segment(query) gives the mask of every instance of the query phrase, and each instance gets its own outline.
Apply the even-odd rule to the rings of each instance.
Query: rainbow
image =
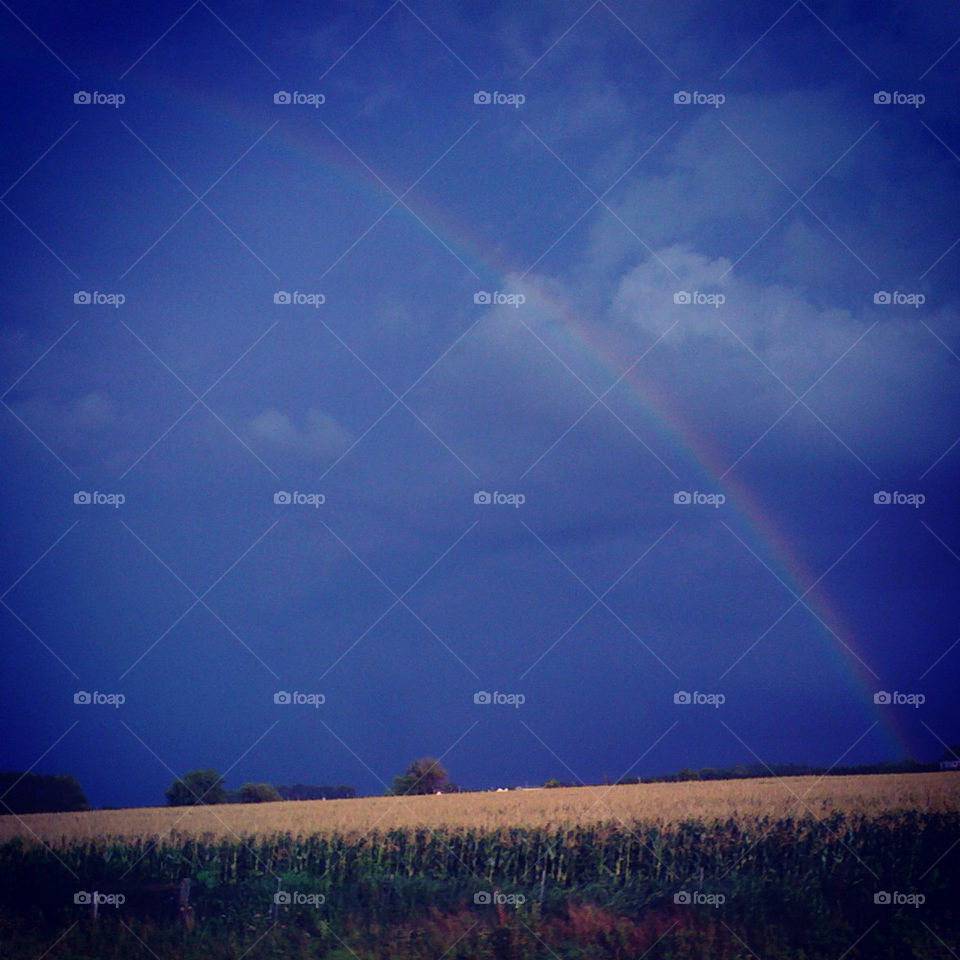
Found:
[[[641,376],[635,367],[624,375],[621,383],[628,386],[633,401],[672,450],[679,450],[687,461],[693,463],[695,472],[707,479],[706,489],[724,493],[727,499],[723,510],[728,517],[730,507],[751,535],[748,547],[795,597],[801,598],[815,624],[827,635],[836,660],[852,682],[869,715],[874,693],[881,687],[880,679],[852,640],[853,635],[836,606],[816,584],[818,577],[799,555],[795,546],[781,531],[777,519],[753,490],[738,478],[718,450]],[[609,383],[620,378],[626,365],[625,353],[597,335],[589,322],[579,317],[569,302],[560,301],[554,293],[544,291],[544,285],[528,282],[517,287],[555,323],[554,329],[562,329],[568,343],[577,353],[602,368]],[[904,757],[910,755],[910,738],[894,721],[895,716],[888,711],[884,717],[875,707],[874,717],[887,737],[887,748]]]
[[[873,707],[873,694],[882,684],[857,647],[839,609],[817,585],[815,575],[781,531],[776,516],[761,503],[759,496],[737,477],[712,444],[659,395],[634,369],[621,380],[646,420],[652,420],[662,440],[706,477],[712,490],[726,495],[725,514],[732,510],[750,533],[750,547],[784,586],[803,601],[814,624],[827,636],[836,664],[856,690],[856,699],[865,705],[863,717],[875,719],[886,740],[885,748],[901,758],[911,754],[908,733],[896,725],[897,712]],[[392,212],[416,222],[415,213],[464,264],[482,267],[491,276],[503,277],[502,287],[522,290],[529,301],[550,318],[575,354],[600,368],[609,382],[622,376],[625,354],[597,335],[595,327],[544,283],[516,279],[513,270],[464,224],[457,223],[440,203],[425,198],[421,187],[415,200],[403,198],[412,213],[399,203]],[[305,123],[290,123],[291,116],[280,107],[278,116],[281,121],[257,149],[282,148],[299,160],[318,164],[355,190],[359,188],[389,206],[396,198],[361,163],[352,159],[323,125],[323,112],[305,108],[296,115],[296,120],[314,119],[313,131],[308,134]],[[253,118],[240,100],[224,102],[221,91],[215,94],[164,79],[162,90],[157,79],[149,84],[152,92],[174,97],[184,106],[201,115],[213,128],[227,120],[253,143],[269,125]],[[401,196],[408,185],[385,177]]]

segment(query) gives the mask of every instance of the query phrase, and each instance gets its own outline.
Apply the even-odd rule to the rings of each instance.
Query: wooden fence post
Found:
[[[190,904],[191,877],[181,878],[179,892],[179,915],[185,930],[189,933],[193,931],[195,922],[195,917],[193,908]]]

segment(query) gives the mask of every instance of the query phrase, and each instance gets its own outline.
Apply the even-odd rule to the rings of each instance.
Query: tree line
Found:
[[[224,777],[214,768],[197,768],[172,781],[164,794],[169,806],[236,803],[257,803],[290,800],[344,799],[357,797],[356,789],[347,785],[317,785],[298,783],[287,785],[248,781],[233,790],[227,789]],[[603,785],[715,780],[812,775],[854,775],[927,772],[939,770],[939,760],[926,762],[907,759],[869,764],[828,767],[805,764],[743,764],[727,767],[682,768],[675,772],[652,776],[624,776],[615,781],[604,779]],[[1,771],[0,776],[0,815],[90,810],[80,783],[73,776]],[[458,792],[462,789],[449,778],[448,772],[435,757],[427,756],[412,761],[402,773],[395,776],[384,794],[398,796]],[[584,784],[550,778],[541,784],[547,788],[580,786]],[[945,748],[939,759],[954,760],[960,757],[960,743]]]
[[[355,797],[356,789],[343,785],[335,787],[300,784],[275,786],[265,782],[246,782],[235,791],[228,791],[222,776],[215,769],[203,768],[190,771],[173,781],[165,794],[168,806],[176,806],[208,804],[273,802],[283,800],[337,799]],[[403,773],[394,777],[392,786],[385,791],[389,795],[407,795],[457,791],[458,787],[448,779],[447,772],[434,757],[424,757],[412,761]]]
[[[168,805],[176,806],[234,803],[257,803],[290,800],[344,799],[357,796],[355,788],[345,785],[332,786],[297,783],[292,785],[276,785],[266,782],[245,782],[235,790],[227,790],[223,777],[215,769],[199,768],[187,772],[183,777],[175,779],[167,789],[165,795]]]
[[[722,780],[767,777],[862,775],[879,774],[932,772],[940,770],[940,760],[955,760],[960,758],[960,744],[945,748],[938,760],[924,762],[911,759],[896,761],[884,761],[868,764],[837,766],[828,766],[805,764],[767,764],[763,763],[741,764],[725,767],[682,768],[675,772],[651,776],[625,776],[613,782],[618,785],[627,784],[665,782],[680,782],[694,780]],[[579,785],[551,779],[542,785],[549,787]]]

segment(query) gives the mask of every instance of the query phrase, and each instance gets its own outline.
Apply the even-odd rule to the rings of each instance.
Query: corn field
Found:
[[[496,830],[505,826],[531,828],[571,826],[601,821],[625,824],[637,819],[668,825],[691,819],[826,817],[836,812],[874,816],[899,810],[942,811],[960,809],[960,772],[823,777],[819,776],[544,789],[402,797],[370,797],[325,801],[304,801],[188,807],[164,807],[31,815],[23,820],[0,816],[0,843],[15,836],[54,844],[107,836],[130,839],[215,835],[228,839],[246,836],[337,834],[367,836],[375,830],[434,828]]]
[[[834,957],[950,956],[938,942],[957,948],[960,812],[903,811],[872,817],[835,812],[827,817],[691,820],[664,826],[640,820],[546,828],[374,830],[368,836],[283,834],[235,839],[181,837],[127,841],[86,840],[53,849],[15,839],[0,846],[1,937],[20,930],[36,955],[72,922],[72,934],[47,954],[49,958],[82,956],[81,941],[91,956],[107,957],[115,942],[131,947],[134,932],[162,956],[217,957],[215,944],[251,948],[250,956],[334,957],[346,944],[359,957],[438,956],[450,947],[449,957],[626,957],[650,947],[650,957],[745,955],[737,940],[761,947],[779,939],[785,956]],[[197,928],[175,930],[149,902],[137,902],[137,890],[191,878]],[[73,902],[76,891],[127,892],[127,902],[93,921]],[[898,891],[923,897],[922,908],[877,905],[877,894]]]

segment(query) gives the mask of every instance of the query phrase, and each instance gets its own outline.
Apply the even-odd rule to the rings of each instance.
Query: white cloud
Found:
[[[327,413],[311,407],[304,417],[303,427],[298,427],[286,414],[269,407],[250,421],[249,428],[254,438],[266,442],[275,448],[311,460],[323,460],[335,457],[344,451],[353,441],[353,435]]]
[[[95,435],[104,435],[107,431],[127,435],[137,422],[130,416],[121,416],[113,400],[102,392],[94,391],[78,397],[63,400],[41,396],[30,397],[14,405],[17,414],[42,436],[60,445],[74,449],[84,448]]]

